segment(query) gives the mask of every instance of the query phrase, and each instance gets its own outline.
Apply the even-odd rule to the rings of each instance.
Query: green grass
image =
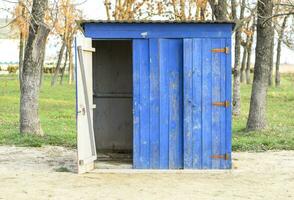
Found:
[[[241,115],[233,118],[233,143],[232,147],[234,151],[254,151],[277,150],[294,150],[294,74],[290,75],[282,75],[282,83],[281,87],[277,88],[273,86],[268,90],[267,105],[267,112],[268,128],[263,131],[246,133],[245,130],[249,109],[249,103],[251,95],[251,85],[247,85],[243,84],[241,87],[241,96],[242,100],[241,105]]]
[[[42,127],[45,133],[45,137],[31,136],[29,135],[23,136],[19,134],[19,89],[18,80],[16,75],[2,75],[0,78],[0,144],[5,145],[31,146],[54,145],[70,147],[76,147],[75,106],[75,86],[66,84],[62,86],[58,85],[55,87],[50,87],[50,77],[46,76],[41,90],[40,99],[40,114]],[[294,150],[294,75],[282,75],[282,86],[278,88],[273,87],[268,90],[268,107],[267,111],[269,128],[260,132],[253,132],[247,133],[245,130],[248,114],[251,85],[242,85],[241,89],[242,99],[242,107],[241,116],[233,118],[233,151],[253,151],[278,150]]]
[[[42,128],[45,134],[45,137],[33,136],[27,135],[23,136],[19,134],[19,85],[17,75],[2,75],[0,78],[0,144],[5,145],[33,146],[52,145],[71,147],[75,147],[76,145],[75,107],[75,86],[66,83],[62,86],[58,85],[54,87],[50,87],[50,76],[46,76],[41,89],[40,98],[40,116]]]

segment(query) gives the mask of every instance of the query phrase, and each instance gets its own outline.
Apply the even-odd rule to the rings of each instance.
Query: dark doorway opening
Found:
[[[93,40],[93,46],[95,49],[93,56],[93,101],[96,107],[93,112],[93,122],[97,154],[96,168],[132,168],[133,137],[133,115],[132,111],[133,105],[133,87],[132,70],[133,66],[132,59],[132,40]]]

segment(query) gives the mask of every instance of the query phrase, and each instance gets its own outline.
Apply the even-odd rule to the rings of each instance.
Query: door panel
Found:
[[[133,105],[134,113],[134,168],[141,168],[145,169],[150,168],[175,169],[183,167],[183,161],[182,110],[182,40],[174,39],[137,39],[133,40],[134,86],[134,101]]]
[[[84,173],[89,171],[94,168],[94,160],[96,160],[96,152],[94,135],[93,124],[93,102],[92,93],[93,89],[92,82],[92,52],[96,51],[92,47],[92,40],[81,36],[80,38],[77,38],[77,67],[76,72],[77,82],[76,86],[77,98],[77,103],[76,107],[77,111],[77,132],[78,166],[78,173]]]
[[[230,79],[228,74],[231,66],[227,61],[231,58],[224,53],[214,53],[211,49],[219,48],[223,48],[227,45],[225,39],[212,39],[207,38],[203,39],[184,39],[184,168],[215,169],[226,168],[230,168],[230,158],[224,157],[227,152],[229,156],[232,150],[227,146],[231,139],[231,128],[227,121],[231,118],[230,113],[230,107],[216,106],[212,104],[218,102],[231,101],[230,96],[230,91],[227,91],[230,86]]]

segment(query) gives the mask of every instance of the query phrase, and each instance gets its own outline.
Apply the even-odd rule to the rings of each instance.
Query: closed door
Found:
[[[134,168],[153,169],[219,169],[232,167],[230,155],[231,149],[231,110],[230,106],[231,80],[230,55],[225,48],[230,46],[230,40],[222,39],[196,39],[133,39],[133,89],[134,145],[133,151],[134,157]]]
[[[229,49],[230,45],[230,40],[222,39],[196,38],[194,39],[184,39],[184,119],[183,130],[184,128],[184,168],[211,169],[220,169],[231,168],[231,108],[230,104],[231,100],[231,69]]]

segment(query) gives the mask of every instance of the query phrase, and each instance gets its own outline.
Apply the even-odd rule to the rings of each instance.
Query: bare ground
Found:
[[[18,200],[19,199],[72,199],[97,199],[101,200],[116,199],[146,199],[150,200],[155,199],[199,199],[203,200],[238,199],[253,199],[280,200],[294,199],[294,151],[267,152],[261,153],[233,153],[234,169],[227,171],[204,171],[172,173],[113,173],[115,172],[92,173],[80,175],[70,172],[56,172],[63,169],[75,170],[75,151],[59,147],[26,148],[22,147],[12,147],[2,146],[0,149],[0,199]]]

